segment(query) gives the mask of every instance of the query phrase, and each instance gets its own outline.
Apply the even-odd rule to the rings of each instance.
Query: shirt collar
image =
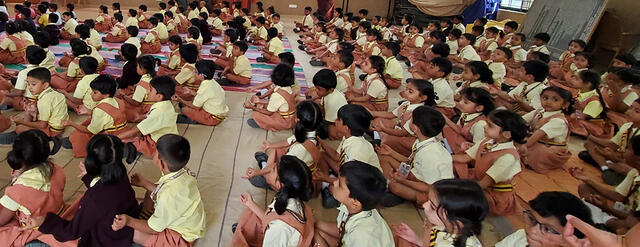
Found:
[[[472,121],[481,115],[483,114],[481,113],[474,113],[466,114],[468,113],[463,113],[463,114],[465,117],[465,124],[466,122],[470,122]],[[461,118],[462,120],[462,117]]]
[[[489,148],[487,148],[487,151],[498,151],[506,149],[515,149],[515,147],[513,141],[508,141],[510,142],[499,143],[494,145]],[[493,140],[491,140],[486,143],[491,145],[495,143],[495,141]]]
[[[168,181],[173,176],[181,172],[183,172],[183,174],[186,174],[186,171],[182,171],[185,169],[183,168],[177,171],[166,174],[161,177],[160,178],[156,184],[161,184]],[[169,102],[167,101],[161,101],[164,102]],[[180,176],[182,176],[181,174]]]
[[[95,177],[91,180],[90,185],[90,187],[96,186],[94,185],[97,184],[101,178],[102,177]]]
[[[557,111],[545,112],[543,109],[542,113],[542,117],[545,118],[556,115],[556,114],[563,113],[559,110]]]
[[[471,82],[469,85],[469,87],[482,87],[484,85],[482,81],[473,81],[475,82]]]
[[[151,107],[149,111],[160,108],[173,109],[173,106],[170,100],[165,100],[154,103]]]
[[[580,100],[583,100],[588,98],[592,96],[596,93],[595,89],[590,91],[584,92],[579,92],[577,97],[579,101]]]

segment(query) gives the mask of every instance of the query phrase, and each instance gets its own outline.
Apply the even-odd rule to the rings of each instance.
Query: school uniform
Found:
[[[469,88],[479,88],[484,89],[488,91],[490,84],[485,83],[481,81],[475,81],[473,82],[465,81],[460,87],[455,90],[455,94],[457,95],[461,93],[464,89]]]
[[[488,39],[486,38],[478,42],[476,42],[478,50],[481,51],[488,51],[493,52],[497,47],[498,49],[498,44],[496,38]]]
[[[164,44],[167,42],[168,42],[169,34],[167,27],[164,23],[160,22],[157,25],[156,30],[158,34],[158,38],[159,38],[161,43]]]
[[[178,35],[179,33],[179,31],[177,27],[178,26],[173,19],[169,19],[168,21],[167,19],[166,25],[168,33],[169,38],[170,37],[174,35]]]
[[[116,43],[124,42],[129,36],[127,32],[126,28],[124,24],[120,22],[117,22],[112,28],[111,30],[104,39],[105,42],[109,42]]]
[[[381,50],[376,41],[373,41],[369,42],[369,41],[365,43],[364,50],[370,50],[370,54],[368,53],[364,54],[366,55],[371,56],[380,56]]]
[[[493,77],[495,85],[499,87],[501,87],[501,86],[504,81],[506,74],[506,68],[503,62],[494,62],[490,60],[485,61],[485,62],[493,73],[492,77]]]
[[[377,155],[371,143],[366,140],[363,136],[351,136],[347,138],[343,138],[336,151],[340,154],[340,159],[339,163],[341,165],[347,162],[355,160],[363,162],[375,167],[381,170],[380,163]]]
[[[43,14],[39,17],[37,22],[40,27],[42,27],[48,24],[49,22],[49,15],[47,14]]]
[[[34,43],[34,39],[32,35],[32,34],[25,30],[25,31],[20,32],[20,34],[23,40],[25,41],[26,45],[26,46],[30,46],[36,44]]]
[[[456,29],[460,30],[463,34],[466,33],[465,26],[461,23],[457,23],[459,24],[453,24],[453,28]]]
[[[91,96],[92,92],[90,85],[91,82],[99,76],[99,74],[90,74],[82,77],[82,79],[78,83],[73,94],[74,98],[82,99],[82,103],[88,110],[93,110],[98,103],[98,102],[94,101]]]
[[[61,74],[66,72],[58,73],[53,73],[52,75],[50,84],[53,88],[70,92],[74,91],[79,80],[83,77],[82,73],[83,73],[79,66],[79,61],[82,57],[89,56],[84,54],[74,58],[64,57],[59,61],[59,65],[64,62],[63,59],[67,60],[72,59],[68,63],[68,67],[66,73],[66,78]]]
[[[180,33],[186,33],[191,25],[191,24],[184,14],[180,13],[175,15],[174,20]]]
[[[138,22],[138,20],[134,17],[128,17],[125,23],[126,28],[127,27],[132,26],[139,27]]]
[[[331,139],[341,139],[343,135],[340,131],[336,128],[335,123],[337,119],[337,113],[339,109],[343,106],[348,104],[346,98],[342,92],[336,89],[335,88],[333,92],[325,96],[321,99],[320,104],[323,109],[324,113],[324,119],[328,124],[329,135]]]
[[[449,46],[450,50],[450,55],[454,55],[458,54],[458,44],[457,40],[450,40],[447,38],[446,44]]]
[[[528,165],[537,172],[544,174],[553,169],[562,168],[567,161],[571,156],[567,146],[567,140],[570,134],[569,127],[564,115],[561,111],[546,112],[543,110],[534,110],[524,115],[523,118],[529,125],[532,133],[538,130],[542,130],[545,134],[536,144],[528,148],[527,156],[523,158],[524,163]]]
[[[631,121],[622,125],[613,137],[610,138],[610,141],[614,143],[618,146],[617,152],[623,154],[626,152],[629,147],[631,139],[636,136],[640,135],[640,128],[635,127]]]
[[[214,29],[212,32],[215,36],[223,34],[222,33],[223,28],[224,30],[223,22],[220,18],[216,17],[214,17],[211,19],[211,23],[208,24]]]
[[[5,188],[5,193],[0,199],[0,204],[8,210],[15,211],[14,216],[4,226],[0,226],[0,238],[6,246],[24,246],[28,243],[34,240],[39,240],[52,246],[57,246],[61,244],[54,239],[51,235],[46,235],[37,229],[28,229],[24,230],[20,229],[26,222],[24,221],[29,217],[43,217],[49,213],[56,214],[61,213],[64,208],[63,191],[65,184],[65,175],[63,169],[52,163],[47,162],[43,165],[49,166],[52,175],[48,178],[43,174],[39,168],[33,168],[23,172],[12,180],[9,186]]]
[[[208,16],[209,14],[209,13],[206,7],[203,7],[199,9],[199,12],[201,13],[205,12],[203,13],[207,13]]]
[[[128,37],[130,38],[126,39],[124,43],[135,45],[138,50],[138,54],[136,55],[140,56],[142,53],[141,48],[142,46],[140,41],[141,40],[136,37]]]
[[[466,113],[462,113],[460,118],[457,123],[461,130],[461,133],[456,132],[448,126],[443,127],[443,136],[446,140],[451,148],[454,154],[458,154],[462,153],[467,150],[462,145],[468,144],[472,144],[477,143],[481,141],[485,138],[484,132],[484,128],[487,124],[485,116],[481,113],[474,113],[470,114]]]
[[[252,111],[252,117],[261,128],[272,131],[287,130],[293,128],[295,124],[295,117],[296,112],[295,107],[295,99],[293,95],[293,89],[290,87],[284,87],[276,86],[273,93],[270,98],[266,110],[273,113],[271,116],[257,111]]]
[[[363,94],[361,96],[369,95],[371,97],[369,101],[365,102],[354,102],[354,104],[358,104],[363,106],[370,110],[379,111],[386,111],[388,108],[388,91],[387,87],[383,81],[379,74],[371,74],[366,76],[365,80],[362,85]]]
[[[181,57],[179,53],[179,49],[176,49],[170,52],[170,56],[166,63],[166,67],[162,66],[158,68],[157,75],[161,76],[164,75],[176,75],[180,72],[178,69],[180,65],[181,68]]]
[[[151,82],[152,78],[149,74],[143,74],[140,78],[135,87],[132,97],[133,100],[142,104],[139,106],[135,106],[131,104],[127,103],[126,109],[127,119],[130,122],[135,122],[139,115],[144,115],[148,113],[152,105],[157,102],[145,100],[151,89],[150,80]]]
[[[138,23],[140,29],[152,29],[153,27],[153,26],[148,20],[146,13],[138,11],[138,15],[136,19],[137,19]]]
[[[133,92],[135,84],[139,82],[141,77],[137,72],[137,64],[135,60],[131,61],[127,61],[123,67],[122,74],[121,78],[117,78],[118,89],[127,91],[131,92],[124,94],[131,95]]]
[[[468,46],[463,47],[460,50],[458,57],[464,60],[473,61],[481,61],[481,59],[479,55],[477,53],[475,49],[470,45],[466,45]]]
[[[233,65],[232,70],[233,74],[241,76],[249,79],[252,77],[252,73],[251,64],[245,55],[241,55],[233,59]]]
[[[416,140],[413,144],[412,149],[413,159],[410,159],[411,174],[412,174],[420,181],[428,184],[432,184],[442,179],[454,178],[452,161],[452,157],[437,137],[432,137],[423,141]],[[428,192],[419,192],[416,196],[417,204],[421,205],[428,200]]]
[[[390,41],[392,36],[392,34],[391,30],[387,27],[381,27],[380,32],[382,36],[382,40],[385,41]]]
[[[444,228],[438,227],[436,226],[431,229],[429,236],[424,236],[428,239],[427,246],[442,247],[449,247],[453,246],[456,239],[456,235],[448,233]],[[479,239],[475,236],[471,236],[467,238],[464,247],[482,247],[482,244]],[[406,240],[400,239],[401,243],[406,242]],[[397,246],[404,246],[402,243]]]
[[[430,80],[434,88],[434,91],[438,97],[435,101],[436,101],[436,109],[442,113],[446,117],[450,117],[454,115],[453,107],[455,107],[454,93],[449,84],[446,78],[439,78]]]
[[[277,29],[279,35],[283,35],[283,31],[284,29],[283,25],[280,22],[276,23],[275,23],[270,26],[273,27]]]
[[[163,175],[156,183],[157,187],[151,195],[155,205],[154,211],[147,222],[148,226],[153,230],[160,233],[151,235],[145,242],[143,246],[183,246],[192,245],[195,240],[204,236],[206,225],[206,220],[204,208],[197,185],[196,179],[189,174],[185,168],[178,171]],[[170,105],[170,101],[163,101]],[[176,200],[177,195],[181,200]]]
[[[512,97],[516,96],[516,95],[523,98],[524,102],[528,104],[535,109],[542,109],[540,97],[541,92],[547,87],[544,82],[532,82],[534,83],[521,82],[520,84],[509,92],[508,95]]]
[[[96,17],[95,22],[94,29],[99,32],[105,33],[110,31],[113,26],[112,18],[107,14],[100,14]]]
[[[624,104],[630,107],[635,100],[639,98],[638,94],[632,90],[632,85],[627,85],[621,88],[619,93],[617,97],[621,97]],[[612,110],[608,110],[606,114],[608,120],[617,125],[620,126],[629,121],[625,113],[623,112],[617,112]],[[600,88],[602,97],[607,107],[612,104],[614,95],[612,91],[610,90],[608,86],[604,86]],[[606,78],[604,74],[602,78]]]
[[[42,48],[44,49],[46,53],[46,57],[45,58],[38,66],[46,68],[53,72],[55,72],[55,64],[54,66],[55,60],[55,54],[52,52],[47,48]]]
[[[20,35],[19,33],[14,33],[16,34],[9,35],[0,42],[0,63],[5,64],[17,64],[26,62],[25,56],[25,52],[27,45],[24,39]]]
[[[539,52],[543,53],[547,55],[550,55],[550,51],[548,49],[546,45],[538,46],[534,45],[532,46],[531,46],[528,52],[529,53],[535,52]]]
[[[384,68],[385,79],[390,89],[395,89],[401,86],[402,81],[403,77],[403,69],[401,65],[394,56],[390,56],[385,58],[385,70]]]
[[[640,192],[637,188],[639,182],[640,184],[640,176],[637,169],[634,168],[628,172],[624,179],[615,189],[616,192],[626,197],[627,201],[625,205],[627,211],[631,212],[635,212],[640,211]]]
[[[283,42],[277,37],[275,37],[271,39],[268,44],[268,51],[272,53],[274,56],[278,56],[279,54],[284,53],[284,47]]]
[[[303,18],[302,22],[301,22],[303,27],[305,27],[309,28],[313,27],[313,17],[312,19],[311,15],[305,15]]]
[[[512,46],[508,48],[511,50],[513,54],[513,58],[515,62],[523,62],[527,60],[527,51],[525,50],[520,46]]]
[[[190,10],[187,15],[188,20],[189,20],[196,18],[196,20],[199,16],[199,10],[197,9],[192,9],[194,10]]]
[[[613,126],[603,119],[602,119],[601,114],[603,111],[603,106],[599,100],[599,96],[595,89],[587,92],[579,92],[575,99],[576,101],[574,105],[577,112],[568,117],[569,128],[572,133],[583,136],[592,135],[601,138],[610,138],[613,134]],[[583,119],[577,119],[575,114],[583,114]],[[589,119],[584,119],[585,118],[591,118]]]
[[[102,100],[96,103],[96,107],[93,108],[91,118],[82,123],[82,125],[87,127],[87,130],[91,133],[87,133],[75,130],[70,134],[69,139],[72,144],[74,157],[86,157],[86,146],[94,135],[102,133],[113,135],[117,135],[125,130],[127,126],[126,112],[124,101],[109,97]]]
[[[225,101],[225,93],[221,86],[214,80],[204,80],[198,89],[193,101],[193,105],[202,108],[197,110],[193,108],[187,107],[182,107],[182,113],[191,119],[206,125],[215,126],[225,119],[229,109]]]
[[[170,100],[164,100],[166,101],[155,102],[150,108],[147,118],[143,120],[136,126],[143,136],[135,139],[132,143],[134,144],[138,151],[150,157],[156,152],[156,143],[159,138],[167,134],[178,134],[176,122],[177,118],[177,114]]]
[[[529,246],[527,239],[526,233],[524,229],[519,229],[506,237],[496,244],[495,247],[525,247]]]
[[[339,229],[340,240],[341,246],[348,247],[360,246],[381,247],[389,247],[395,246],[392,233],[386,222],[379,213],[376,208],[368,211],[364,211],[351,215],[345,206],[341,204],[338,208],[337,224]]]
[[[509,215],[515,213],[517,203],[513,189],[512,179],[522,171],[519,154],[512,141],[501,143],[496,143],[491,139],[486,139],[475,144],[465,152],[468,155],[474,159],[475,167],[470,169],[466,164],[455,163],[454,167],[459,178],[472,179],[478,181],[482,180],[485,176],[489,176],[494,182],[492,186],[484,189],[484,191],[490,206],[490,212],[494,215]]]
[[[26,81],[28,72],[34,69],[39,67],[39,66],[28,64],[25,69],[18,72],[16,80],[15,89],[24,91],[23,95],[19,97],[13,97],[7,98],[12,103],[10,103],[16,110],[20,111],[24,111],[27,104],[35,104],[37,100],[37,95],[32,95],[30,91],[27,88],[27,83]]]
[[[255,37],[258,38],[263,39],[261,40],[266,40],[268,35],[266,28],[264,26],[260,26],[262,27],[255,29],[254,34]]]
[[[98,31],[94,29],[91,29],[90,32],[90,37],[84,41],[86,42],[90,45],[99,50],[102,48],[102,44],[101,37]],[[99,61],[100,63],[100,60]]]
[[[408,157],[412,151],[412,146],[416,139],[415,133],[410,128],[412,117],[412,111],[420,106],[425,105],[421,103],[412,104],[408,101],[406,101],[390,112],[394,114],[395,118],[391,119],[381,118],[375,118],[373,121],[374,125],[394,126],[393,128],[405,130],[408,134],[404,136],[397,136],[388,134],[383,132],[379,133],[382,143],[392,147],[392,149],[401,154]]]
[[[197,72],[194,64],[185,63],[180,70],[180,71],[174,78],[177,84],[176,87],[176,95],[178,95],[182,98],[188,99],[188,100],[192,99],[194,95],[191,94],[190,90],[197,91],[200,85],[201,81],[196,79]]]
[[[37,106],[38,112],[37,121],[46,121],[48,124],[46,129],[40,129],[51,137],[56,136],[64,132],[64,127],[61,122],[69,118],[67,109],[66,100],[64,95],[54,90],[50,86],[38,95]]]
[[[162,46],[159,35],[157,27],[153,27],[147,34],[144,39],[141,43],[141,45],[140,49],[142,53],[150,54],[159,53],[161,50]]]
[[[74,19],[68,19],[70,20],[66,21],[61,32],[61,38],[65,40],[69,40],[75,37],[76,34],[75,29],[78,24],[78,22]]]
[[[170,8],[169,11],[175,14],[178,8],[177,6],[174,6]]]

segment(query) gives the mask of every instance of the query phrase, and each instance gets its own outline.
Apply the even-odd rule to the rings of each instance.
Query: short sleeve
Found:
[[[149,32],[149,34],[148,32],[144,40],[145,42],[149,43],[155,40],[155,35],[153,33]]]
[[[634,101],[639,98],[638,94],[637,93],[632,91],[623,99],[623,101],[627,106],[631,106]]]
[[[16,202],[7,195],[5,195],[0,198],[0,205],[11,211],[17,211],[20,207],[21,205]]]
[[[67,74],[68,77],[76,77],[77,75],[77,71],[79,68],[79,66],[75,63],[72,61],[69,65],[68,67]]]
[[[174,219],[170,216],[174,215],[171,212],[172,209],[167,207],[167,205],[162,204],[158,203],[155,208],[153,213],[148,220],[147,223],[150,228],[157,232],[161,232],[165,230],[170,224]]]
[[[635,177],[637,177],[639,173],[638,174],[638,170],[634,168],[634,169],[630,170],[627,174],[623,181],[615,188],[615,191],[621,195],[626,197],[629,194],[634,183]]]
[[[96,134],[97,134],[106,129],[110,127],[109,124],[109,120],[111,117],[105,112],[101,109],[96,107],[92,112],[92,116],[91,121],[87,127],[87,128],[91,133]]]
[[[415,47],[419,48],[423,47],[424,43],[424,37],[420,36],[419,36],[415,39],[415,44],[414,42]]]
[[[193,72],[191,70],[187,69],[181,69],[181,70],[175,77],[175,79],[178,84],[182,84],[186,82],[193,76]]]
[[[82,80],[81,79],[81,83],[78,83],[73,95],[74,98],[83,99],[86,94],[88,89],[89,89],[89,83],[87,83]]]
[[[282,105],[283,105],[287,102],[285,100],[279,93],[275,92],[274,92],[271,97],[268,104],[266,109],[270,112],[278,112],[278,111]]]
[[[471,127],[470,132],[473,138],[473,142],[475,143],[479,143],[481,141],[485,138],[484,130],[484,126],[488,125],[487,124],[486,121],[482,120],[477,122]]]
[[[43,102],[42,97],[38,102],[37,106],[38,110],[38,120],[41,121],[47,121],[47,122],[51,119],[52,115],[52,106],[50,103],[52,102]]]
[[[505,154],[496,159],[494,163],[485,173],[492,178],[496,183],[504,182],[512,179],[515,175],[521,171],[521,166],[520,168],[519,161],[513,155],[509,154]]]
[[[597,100],[595,100],[588,103],[583,110],[582,113],[588,115],[593,118],[597,118],[603,110],[601,103]]]
[[[566,137],[568,128],[566,124],[563,120],[557,118],[553,118],[548,122],[541,127],[540,130],[544,131],[548,138],[564,138]]]
[[[143,135],[146,135],[152,133],[161,129],[162,127],[162,121],[157,120],[152,111],[147,118],[143,120],[136,126]]]
[[[137,85],[133,94],[132,99],[138,102],[143,102],[147,94],[147,90],[143,87],[139,85]]]
[[[198,90],[193,100],[192,104],[197,107],[203,107],[204,104],[210,97],[215,95],[208,95],[206,91],[206,87],[205,85],[201,85],[198,89]]]
[[[371,84],[367,90],[367,94],[374,98],[381,98],[385,97],[387,93],[387,89],[383,82],[377,79],[373,81],[372,80]]]
[[[473,146],[466,150],[465,153],[471,157],[473,159],[475,159],[478,151],[479,149],[480,143],[483,141],[478,141],[480,142],[475,142]]]

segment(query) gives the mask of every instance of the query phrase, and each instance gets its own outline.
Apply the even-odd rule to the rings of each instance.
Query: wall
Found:
[[[526,17],[526,13],[514,11],[500,9],[498,12],[497,16],[497,20],[499,21],[507,19],[510,19],[515,21],[519,23],[524,23],[524,21]]]
[[[273,5],[278,13],[282,15],[303,15],[305,6],[309,6],[316,10],[317,8],[317,0],[312,0],[261,0],[266,8],[269,6]],[[369,10],[369,18],[377,15],[386,16],[389,4],[389,2],[394,0],[348,0],[349,4],[348,9],[344,12],[352,12],[357,13],[358,9],[365,8]],[[342,3],[347,0],[335,0],[335,7],[342,7]],[[297,4],[297,8],[293,9],[288,7],[289,4]]]

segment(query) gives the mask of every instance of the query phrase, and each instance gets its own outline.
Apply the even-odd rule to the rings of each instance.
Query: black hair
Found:
[[[443,116],[440,112],[429,106],[423,106],[420,106],[413,110],[412,115],[412,123],[416,125],[422,134],[427,137],[432,137],[436,136],[441,133],[443,128],[446,124]]]
[[[232,44],[235,46],[236,46],[244,53],[248,50],[248,46],[246,42],[241,40],[237,41],[236,41]]]
[[[619,60],[626,64],[631,66],[635,66],[637,64],[637,60],[632,54],[626,53],[624,54],[620,54],[615,57],[615,59]]]
[[[120,3],[118,2],[114,2],[113,4],[112,2],[112,7],[113,7],[118,10],[120,10]]]
[[[158,157],[163,161],[167,163],[170,172],[175,172],[181,169],[186,165],[190,158],[190,144],[188,140],[182,136],[173,134],[167,134],[158,139],[157,144]],[[164,76],[160,76],[152,80],[152,85],[155,79],[162,78],[158,81],[167,82],[167,78],[172,84],[171,78]]]
[[[79,35],[81,39],[86,39],[90,37],[90,27],[86,24],[80,24],[75,27],[75,32]]]
[[[119,22],[122,22],[123,21],[123,17],[121,13],[114,13],[113,15],[115,19]]]
[[[483,106],[482,114],[486,116],[490,114],[494,110],[495,106],[493,102],[491,94],[486,90],[482,88],[467,87],[461,91],[462,98],[463,97],[479,106]]]
[[[478,33],[478,35],[482,35],[483,34],[485,29],[484,28],[483,26],[473,26],[472,29],[472,31],[474,31]]]
[[[549,66],[543,62],[535,60],[530,60],[532,61],[527,61],[523,63],[523,66],[525,70],[525,74],[529,74],[534,76],[534,81],[539,82],[540,82],[544,81],[547,77],[549,73]]]
[[[389,41],[387,43],[386,41],[383,45],[393,53],[391,54],[395,57],[400,51],[400,46],[397,42]]]
[[[88,46],[87,43],[77,38],[75,38],[70,41],[71,51],[72,49],[72,54],[74,57],[78,57],[81,55],[87,55],[91,53],[91,47]]]
[[[249,9],[247,8],[242,8],[241,11],[243,13],[246,15],[250,14],[249,13]]]
[[[295,58],[292,52],[283,52],[278,55],[280,62],[281,63],[289,65],[293,67],[295,63]]]
[[[109,95],[109,97],[114,97],[116,93],[118,85],[115,79],[111,76],[106,74],[102,74],[97,77],[92,81],[90,83],[90,88],[99,92],[105,95]]]
[[[201,13],[197,14],[205,20],[207,20],[209,17],[208,13],[204,12],[199,12]]]
[[[436,103],[437,96],[435,95],[435,91],[432,83],[429,82],[425,80],[421,79],[408,78],[407,81],[406,79],[407,84],[411,84],[415,86],[419,93],[424,96],[427,96],[427,98],[423,103],[427,106],[434,106]]]
[[[571,43],[575,43],[577,44],[584,49],[586,49],[587,45],[585,41],[578,39],[574,39],[569,42],[569,45],[571,45]]]
[[[404,18],[409,24],[413,23],[414,19],[412,15],[408,14],[406,14],[403,16],[403,20]]]
[[[43,131],[35,129],[22,132],[17,136],[12,145],[12,150],[7,153],[7,162],[10,168],[14,170],[24,169],[24,171],[32,169],[38,169],[48,181],[50,179],[53,172],[53,164],[48,163],[49,156],[55,154],[59,149],[60,145],[52,138],[46,135]],[[54,141],[54,148],[50,148],[49,141]]]
[[[519,25],[516,21],[508,21],[504,26],[512,28],[513,30],[517,30]]]
[[[174,95],[175,91],[175,83],[173,79],[171,77],[167,76],[157,76],[152,79],[150,83],[152,87],[156,90],[156,92],[163,95],[163,101],[166,100],[170,100],[173,95]],[[159,141],[158,139],[158,145],[159,143],[160,139]]]
[[[447,36],[443,31],[437,30],[429,33],[429,37],[436,39],[440,41],[442,42],[440,43],[445,43],[446,41]]]
[[[214,9],[210,12],[216,15],[217,16],[219,16],[221,14],[221,10],[219,9]]]
[[[294,85],[295,79],[295,75],[292,67],[288,64],[278,64],[273,70],[271,74],[271,80],[275,85],[283,87],[286,87]]]
[[[423,29],[421,25],[420,25],[416,22],[414,22],[408,25],[410,26],[408,28],[414,27],[418,29],[418,33],[422,33]]]
[[[31,19],[31,14],[30,10],[31,11],[29,6],[30,4],[29,5],[25,5],[25,8],[20,9],[20,13],[24,16],[25,19]],[[24,3],[29,3],[27,2],[26,2]]]
[[[272,16],[272,18],[276,18],[274,17],[280,18],[281,17],[279,13],[273,13]]]
[[[44,4],[39,4],[37,7],[38,11],[42,14],[46,14],[46,12],[48,8],[48,6]]]
[[[184,8],[180,6],[178,6],[177,9],[176,13],[177,12],[179,11],[181,15],[182,14],[184,13]]]
[[[568,107],[566,109],[562,109],[562,112],[567,115],[571,114],[575,111],[574,106],[575,100],[572,95],[569,91],[563,88],[556,86],[549,86],[542,90],[540,94],[542,98],[542,96],[546,91],[550,91],[554,92],[560,96],[564,101],[568,103]]]
[[[192,26],[188,28],[188,34],[194,39],[198,39],[200,36],[200,30],[199,28],[195,26]]]
[[[496,49],[503,51],[505,54],[506,59],[508,60],[512,58],[513,56],[513,50],[512,52],[509,48],[505,47],[497,47]]]
[[[168,5],[174,6],[176,3],[174,0],[170,0],[166,3],[168,3]]]
[[[137,16],[137,12],[138,14],[137,10],[133,9],[129,9],[128,11],[131,16],[133,17]]]
[[[29,64],[35,65],[39,65],[46,57],[46,53],[43,48],[36,46],[32,45],[27,47],[25,53],[26,53],[26,57]]]
[[[8,15],[4,12],[0,12],[0,22],[7,22],[8,20]]]
[[[360,22],[360,17],[356,16],[353,16],[349,18],[349,21],[352,22]]]
[[[10,21],[6,23],[5,30],[7,33],[7,35],[11,35],[20,32],[20,28],[18,24]]]
[[[389,88],[389,85],[388,85],[384,76],[385,67],[386,63],[384,59],[380,56],[369,56],[369,60],[371,64],[371,66],[378,74],[386,87]]]
[[[325,123],[322,109],[315,102],[306,100],[299,103],[296,107],[297,122],[294,128],[294,136],[297,143],[303,143],[307,138],[307,132],[316,131],[318,137],[324,139],[329,137],[328,128]]]
[[[374,36],[376,37],[376,41],[378,41],[382,40],[382,36],[378,30],[376,29],[371,28],[366,31],[366,35],[369,36]]]
[[[520,37],[521,41],[524,42],[526,41],[526,35],[523,33],[516,33],[514,36]]]
[[[485,32],[489,32],[495,34],[499,34],[500,30],[498,28],[494,27],[489,27],[485,29]]]
[[[152,55],[143,55],[139,57],[138,57],[136,61],[138,66],[139,66],[144,70],[146,74],[149,74],[152,78],[156,76],[156,66],[157,62],[156,61]]]
[[[179,46],[181,46],[183,42],[182,38],[178,35],[173,35],[169,37],[168,42],[170,42]]]
[[[256,21],[257,22],[264,25],[266,21],[266,19],[262,16],[260,16],[255,19]]]
[[[361,203],[362,207],[362,211],[368,211],[375,208],[386,191],[387,181],[379,169],[369,164],[359,161],[348,161],[340,167],[340,176],[345,178],[347,187],[350,192],[349,197],[354,199]]]
[[[438,31],[441,29],[440,23],[437,21],[429,21],[427,24],[427,25],[430,24],[434,25]]]
[[[163,2],[159,2],[158,4],[160,8],[164,10],[165,8],[166,10],[167,4]]]
[[[48,7],[54,10],[54,12],[57,11],[58,7],[59,6],[55,3],[50,3],[49,2]]]
[[[354,59],[353,54],[350,52],[344,52],[340,51],[340,62],[344,64],[345,66],[345,68],[349,68],[353,63]]]
[[[337,79],[336,75],[332,70],[326,69],[322,69],[315,74],[313,78],[313,82],[314,86],[323,88],[327,90],[331,89],[335,89],[337,85]]]
[[[436,43],[438,44],[434,44],[431,48],[431,52],[436,55],[438,55],[443,58],[446,58],[450,53],[450,46],[445,43]]]
[[[607,119],[607,114],[606,114],[608,110],[606,106],[606,104],[603,98],[600,88],[601,79],[600,75],[596,72],[592,70],[583,70],[578,73],[579,78],[584,82],[586,83],[590,83],[591,85],[591,90],[595,90],[598,96],[599,102],[601,105],[603,109],[600,115],[601,118],[606,119]]]
[[[462,36],[462,31],[458,29],[454,29],[450,31],[449,34],[452,35],[458,39],[459,38]]]
[[[312,11],[312,8],[309,6],[308,6],[303,9],[306,11]]]
[[[451,72],[453,67],[452,63],[445,57],[438,57],[434,58],[430,61],[433,65],[438,67],[440,72],[443,72],[444,74],[443,78],[444,77],[448,76]]]
[[[338,111],[338,119],[342,120],[344,125],[345,125],[349,128],[351,136],[361,136],[369,129],[371,121],[374,119],[367,109],[360,105],[352,104],[348,104],[341,107]]]
[[[191,64],[196,62],[198,58],[198,49],[196,45],[195,44],[187,43],[189,44],[184,44],[180,46],[179,51],[180,55],[187,63]]]
[[[511,135],[511,139],[516,143],[525,143],[525,138],[529,135],[529,130],[527,125],[523,118],[519,115],[511,111],[507,110],[494,110],[488,115],[488,119],[498,126],[504,131],[510,131]]]
[[[51,44],[50,36],[48,32],[42,31],[38,31],[34,36],[34,43],[38,45],[40,47],[44,49],[44,48],[48,48]]]
[[[235,42],[238,38],[236,30],[237,29],[229,28],[224,31],[224,34],[230,38],[230,42]]]
[[[143,4],[141,6],[140,4],[138,8],[143,11],[146,12],[147,10],[147,6]]]
[[[27,77],[35,78],[36,79],[43,82],[44,83],[49,83],[51,80],[51,72],[49,69],[42,67],[38,67],[31,70],[27,73]]]
[[[138,33],[139,33],[139,31],[138,27],[134,26],[129,26],[125,29],[127,29],[127,33],[132,37],[137,37]]]
[[[636,85],[640,84],[640,75],[632,69],[625,68],[621,68],[613,73],[622,81],[627,84],[632,85]]]
[[[471,61],[466,64],[466,65],[471,71],[475,76],[475,74],[479,75],[479,79],[478,80],[484,83],[490,84],[494,84],[493,73],[485,62],[479,61]]]
[[[576,56],[580,56],[584,57],[587,61],[587,68],[592,68],[593,66],[594,60],[593,56],[587,53],[583,52],[576,52],[574,57]]]
[[[354,51],[355,47],[354,45],[348,42],[344,41],[342,43],[341,41],[338,45],[341,49],[341,50],[345,52],[352,53]]]
[[[164,15],[160,13],[156,13],[151,16],[157,18],[158,22],[159,23],[163,23],[164,19]]]
[[[278,37],[278,32],[277,28],[273,27],[272,27],[267,30],[268,37],[267,41],[269,41],[274,38]]]
[[[343,29],[339,28],[335,28],[334,31],[338,37],[338,41],[342,41],[344,39],[345,31]]]
[[[353,13],[352,12],[348,12],[344,14],[343,17],[345,17],[346,16],[349,21],[353,16]]]
[[[549,42],[551,38],[549,34],[545,32],[541,32],[534,35],[534,39],[538,39],[544,42],[544,43],[548,43]]]
[[[468,33],[465,33],[461,35],[466,38],[470,43],[471,47],[472,46],[475,44],[476,40],[476,36],[475,36],[472,34]]]
[[[594,224],[590,210],[581,199],[568,192],[554,191],[545,191],[538,194],[538,196],[529,202],[530,207],[542,217],[552,217],[557,219],[560,223],[563,226],[567,224],[566,215],[570,214],[591,225]],[[583,238],[584,234],[577,230],[574,231],[574,235],[579,238]],[[558,231],[562,231],[562,229],[558,229]]]
[[[453,246],[458,247],[462,247],[466,246],[467,239],[472,236],[479,236],[482,230],[482,222],[489,213],[489,205],[482,189],[475,181],[463,179],[443,179],[433,183],[432,187],[439,198],[439,204],[435,211],[440,219],[446,218],[453,226],[457,228],[457,236],[454,237]]]
[[[103,5],[100,5],[99,8],[102,13],[107,14],[108,14],[108,10],[107,6]]]
[[[148,20],[153,26],[157,26],[159,22],[159,21],[155,16],[151,16],[153,17],[148,18]]]
[[[488,23],[488,19],[483,17],[476,19],[477,20],[481,22],[483,27]]]
[[[170,11],[165,11],[164,15],[169,18],[166,19],[169,20],[170,20],[174,18],[174,13]]]
[[[213,79],[213,78],[215,74],[215,65],[212,60],[208,60],[204,59],[203,60],[197,61],[195,65],[196,68],[199,73],[203,75],[204,79],[209,80]]]
[[[551,59],[549,55],[541,52],[539,51],[535,51],[530,53],[535,60],[538,60],[543,62],[546,64],[548,64],[549,63]]]
[[[366,16],[367,14],[368,16],[368,12],[369,13],[367,9],[360,9],[358,12],[358,13]]]
[[[93,29],[95,26],[95,21],[92,19],[85,19],[83,24],[87,25],[90,29]]]
[[[464,19],[465,18],[461,15],[455,15],[451,18],[453,19],[457,19],[461,21],[461,23]]]
[[[90,56],[86,56],[79,59],[79,66],[84,73],[85,75],[94,74],[97,72],[98,64],[98,60],[93,57]]]

